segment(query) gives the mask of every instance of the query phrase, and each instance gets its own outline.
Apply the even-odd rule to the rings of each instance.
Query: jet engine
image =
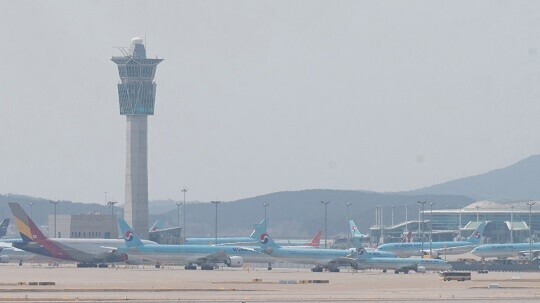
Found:
[[[144,260],[143,258],[131,255],[125,254],[123,254],[123,261],[128,264],[133,265],[138,265],[143,264]]]
[[[239,267],[243,266],[243,258],[239,256],[231,256],[226,259],[224,263],[229,267]]]
[[[422,266],[417,266],[416,271],[418,273],[426,273],[426,267]]]
[[[9,263],[10,261],[10,259],[9,255],[1,255],[0,258],[0,263]]]

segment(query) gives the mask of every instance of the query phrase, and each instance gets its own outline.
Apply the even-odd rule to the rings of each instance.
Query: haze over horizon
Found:
[[[119,80],[116,68],[109,58],[120,53],[115,46],[128,46],[132,37],[144,37],[149,57],[157,55],[165,59],[157,71],[156,115],[149,118],[149,200],[182,199],[181,187],[188,186],[187,200],[233,200],[279,191],[321,188],[391,192],[411,190],[501,168],[540,152],[539,120],[540,104],[540,2],[475,2],[389,1],[393,3],[346,1],[331,4],[323,1],[231,2],[121,1],[39,2],[10,2],[2,4],[0,34],[5,42],[0,49],[2,64],[0,99],[1,105],[0,192],[76,201],[104,203],[105,190],[110,199],[124,201],[125,145],[125,117],[119,115],[116,85]]]

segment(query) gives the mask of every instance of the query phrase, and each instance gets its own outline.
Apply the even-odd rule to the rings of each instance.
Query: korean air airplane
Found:
[[[482,222],[466,241],[431,242],[432,255],[456,255],[470,252],[474,248],[480,245],[482,234],[483,236],[484,229],[487,222]],[[378,247],[376,251],[384,251],[391,252],[401,257],[421,256],[429,253],[430,242],[424,242],[423,247],[421,242],[411,242],[409,243],[393,243],[383,244]]]
[[[125,242],[121,239],[80,239],[58,238],[47,238],[44,235],[19,204],[15,203],[8,203],[12,212],[22,240],[16,242],[12,242],[13,247],[32,253],[61,260],[78,262],[77,267],[106,267],[106,263],[126,262],[125,255],[119,254],[107,248],[113,246],[122,246]],[[145,244],[156,244],[155,242],[144,240]]]
[[[261,248],[265,253],[289,263],[315,265],[312,271],[317,272],[321,272],[325,269],[331,272],[339,272],[341,267],[351,267],[355,269],[363,269],[374,268],[386,270],[391,269],[399,273],[400,271],[408,273],[409,270],[415,270],[420,271],[428,269],[445,269],[450,268],[449,264],[441,260],[425,260],[425,262],[421,259],[407,259],[392,257],[389,258],[379,257],[373,252],[366,251],[363,247],[360,241],[360,232],[353,233],[353,238],[355,242],[355,248],[347,250],[331,249],[313,249],[283,248],[274,242],[267,233],[261,234],[259,238]],[[350,224],[352,231],[355,226],[351,219]]]
[[[265,227],[268,223],[268,218],[265,223],[265,220],[263,220],[258,224],[254,226],[254,230],[249,237],[223,237],[217,238],[217,244],[220,245],[258,245],[258,238],[256,234],[256,229]],[[286,240],[276,240],[277,243],[284,246],[292,246],[306,248],[319,248],[320,241],[321,237],[321,231],[318,231],[315,235],[310,242],[305,242]],[[186,238],[185,245],[214,245],[216,241],[215,238]]]
[[[276,260],[259,252],[258,249],[238,246],[220,245],[171,245],[147,244],[143,243],[137,235],[133,233],[132,229],[123,219],[119,219],[118,222],[125,241],[125,246],[112,248],[115,252],[126,256],[126,260],[132,259],[142,261],[146,260],[155,262],[157,267],[164,263],[171,264],[186,264],[184,269],[196,269],[197,264],[203,270],[213,270],[217,264],[221,263],[231,267],[242,267],[244,262],[259,263],[270,263]],[[261,231],[256,232],[261,234]]]
[[[350,219],[349,224],[351,228],[356,250],[351,256],[357,260],[357,269],[381,269],[384,273],[388,270],[393,270],[397,275],[401,272],[407,274],[410,270],[423,273],[429,270],[447,270],[451,268],[451,265],[445,261],[436,259],[412,258],[407,258],[389,257],[385,258],[377,257],[376,255],[365,250],[360,240],[361,235],[356,228],[354,221]]]
[[[537,257],[540,253],[540,243],[532,243],[532,245],[529,243],[515,243],[511,244],[487,244],[481,245],[475,248],[471,252],[472,254],[482,258],[492,258],[505,259],[510,257],[521,256],[528,256],[532,250],[533,257]]]

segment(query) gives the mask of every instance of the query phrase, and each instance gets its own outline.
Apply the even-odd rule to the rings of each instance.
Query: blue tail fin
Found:
[[[356,237],[361,238],[362,236],[362,235],[359,231],[354,221],[353,220],[349,220],[350,229],[351,231],[351,235],[356,238]]]
[[[361,258],[371,258],[371,256],[365,249],[361,241],[362,235],[358,230],[357,226],[353,220],[349,220],[350,230],[351,228],[351,233],[353,237],[353,241],[355,250],[355,257],[360,259]]]
[[[264,230],[264,226],[262,223],[260,227],[255,230],[253,234],[252,233],[253,238],[257,239],[259,243],[259,245],[262,249],[273,248],[279,248],[280,246],[273,241],[268,234]]]
[[[254,229],[250,236],[250,238],[258,240],[260,235],[266,232],[265,227],[268,223],[268,219],[267,218],[265,222],[264,218],[260,223],[256,224],[253,224]]]
[[[477,228],[471,235],[467,240],[467,242],[473,243],[476,244],[480,243],[481,239],[483,235],[484,229],[486,225],[487,222],[485,221],[483,222],[481,222]]]
[[[122,219],[118,219],[118,223],[123,236],[123,238],[127,247],[143,246],[144,245],[138,236],[133,233],[132,228],[128,225],[126,221]]]
[[[6,235],[8,226],[10,221],[10,219],[4,219],[0,224],[0,237],[4,237]]]

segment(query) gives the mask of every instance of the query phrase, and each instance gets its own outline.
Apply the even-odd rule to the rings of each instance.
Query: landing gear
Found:
[[[266,269],[271,270],[272,270],[272,264],[270,263],[268,263],[268,268]]]
[[[401,272],[399,270],[395,270],[395,274],[399,274]]]
[[[84,263],[84,262],[82,263],[77,263],[77,267],[80,268],[96,268],[97,266],[97,264],[88,263]]]
[[[102,263],[98,265],[98,268],[108,268],[108,265],[104,263]]]
[[[23,266],[21,265],[23,264],[21,260],[19,263],[19,266]]]
[[[156,263],[155,266],[155,268],[159,268],[158,269],[161,267],[160,263]]]
[[[317,266],[313,268],[310,270],[313,272],[321,272],[323,271],[323,267],[319,266]]]
[[[184,266],[185,270],[196,270],[197,268],[197,266],[193,264],[189,264]]]
[[[381,272],[386,273],[388,271],[385,269]]]
[[[332,272],[340,272],[340,269],[338,268],[330,268],[329,271]]]
[[[214,266],[210,264],[205,264],[201,266],[201,270],[214,270]]]

